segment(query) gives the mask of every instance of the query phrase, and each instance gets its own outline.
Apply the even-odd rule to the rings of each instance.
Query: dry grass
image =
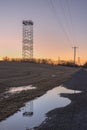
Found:
[[[76,72],[79,69],[74,68],[58,66],[51,65],[39,64],[30,63],[16,62],[0,62],[0,94],[1,94],[11,87],[24,86],[29,85],[33,84],[32,85],[37,87],[37,89],[35,90],[24,91],[19,94],[16,94],[11,96],[6,99],[0,100],[0,120],[1,120],[12,114],[16,111],[22,106],[23,106],[24,102],[25,102],[43,94],[48,90],[52,88],[61,84],[69,78],[70,78],[72,74]]]

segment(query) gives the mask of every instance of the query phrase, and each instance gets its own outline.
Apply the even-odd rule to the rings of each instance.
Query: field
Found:
[[[43,64],[39,64],[24,62],[0,62],[0,120],[2,120],[9,116],[18,110],[19,110],[20,107],[24,105],[25,102],[35,98],[36,97],[43,95],[46,91],[54,87],[58,86],[63,83],[73,75],[78,69],[76,68],[65,67],[61,66],[51,65]],[[20,94],[16,94],[10,95],[8,97],[4,97],[3,94],[4,93],[11,87],[28,86],[26,85],[31,85],[37,88],[33,90],[22,91]]]

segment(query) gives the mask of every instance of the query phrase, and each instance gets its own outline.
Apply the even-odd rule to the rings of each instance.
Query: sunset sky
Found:
[[[9,57],[21,57],[22,55],[22,20],[32,20],[34,23],[34,29],[33,27],[34,33],[34,58],[51,58],[57,60],[59,56],[61,60],[72,60],[73,58],[73,51],[72,47],[75,46],[79,47],[77,50],[77,61],[79,56],[81,60],[81,62],[86,60],[87,58],[87,0],[0,0],[0,57],[8,56]]]

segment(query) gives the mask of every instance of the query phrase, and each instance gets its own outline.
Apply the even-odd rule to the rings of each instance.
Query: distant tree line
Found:
[[[87,62],[85,62],[83,66],[85,68],[87,68]]]
[[[53,59],[45,59],[47,58],[43,59],[34,59],[36,58],[30,59],[16,58],[10,58],[6,56],[2,58],[2,61],[7,62],[25,62],[34,63],[45,64],[58,65],[72,67],[77,67],[81,66],[82,67],[87,68],[87,62],[85,62],[82,66],[77,64],[74,64],[73,61],[69,61],[61,60],[60,62],[52,60]]]

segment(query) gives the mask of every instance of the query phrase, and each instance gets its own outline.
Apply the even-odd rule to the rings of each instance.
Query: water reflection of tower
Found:
[[[31,101],[27,104],[26,104],[24,109],[23,116],[28,117],[33,116],[33,101]]]

